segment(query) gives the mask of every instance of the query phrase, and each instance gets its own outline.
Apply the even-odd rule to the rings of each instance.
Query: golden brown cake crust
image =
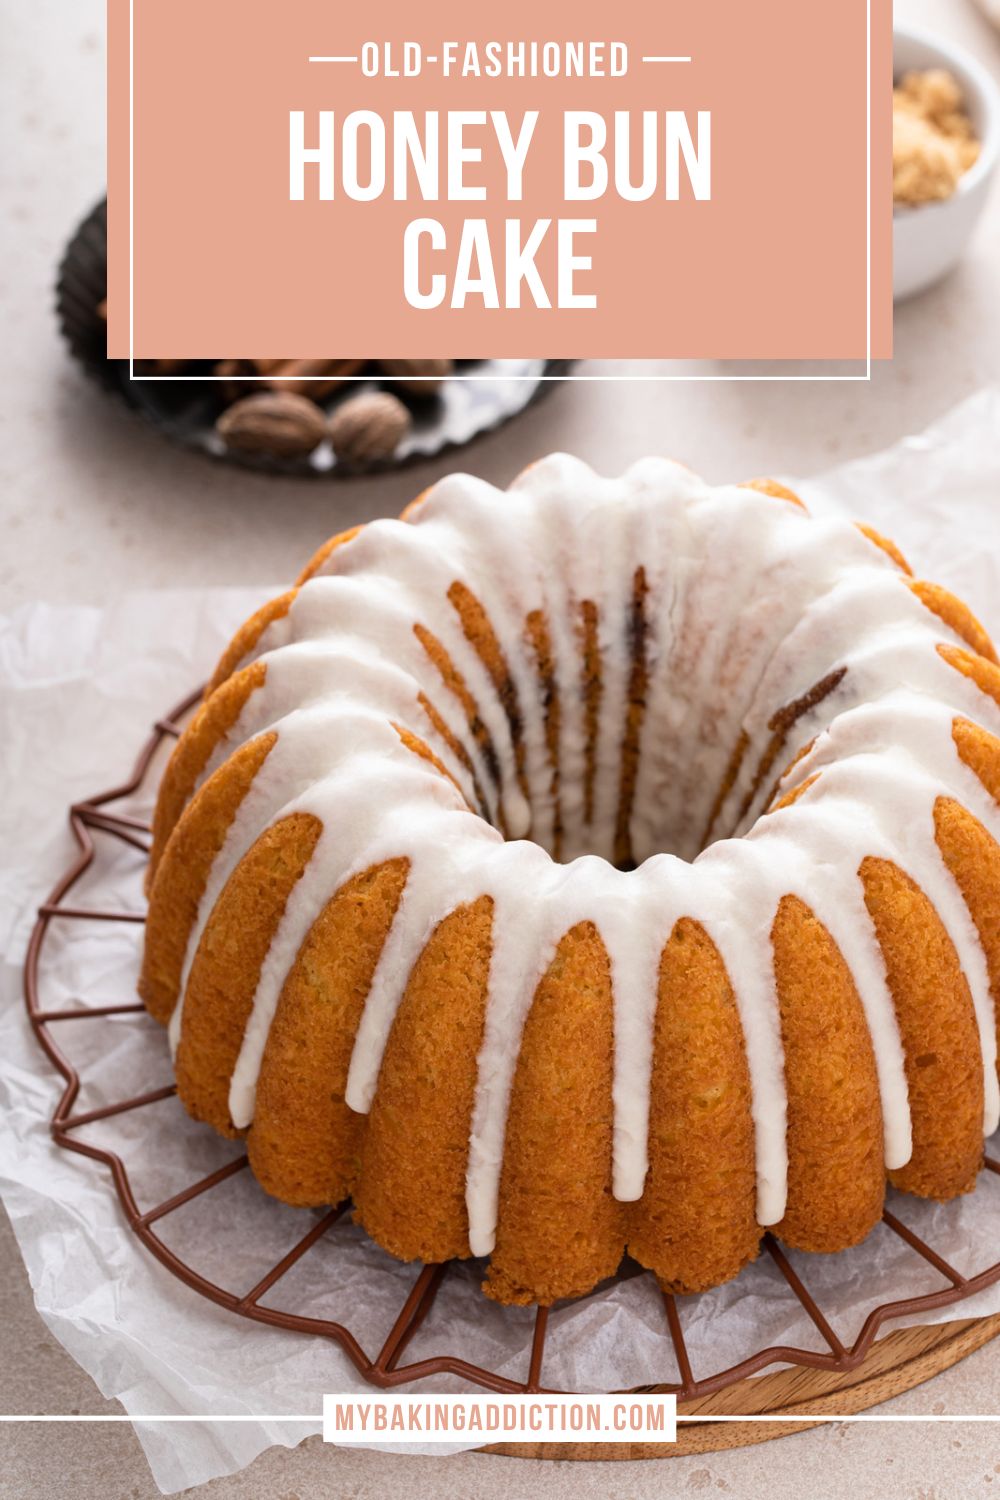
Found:
[[[153,837],[147,876],[147,889],[150,889],[167,842],[190,799],[214,751],[234,726],[252,693],[263,687],[267,669],[263,662],[254,662],[231,677],[201,704],[174,749],[161,781],[153,822]]]
[[[595,784],[597,767],[597,746],[603,687],[598,627],[598,613],[596,604],[590,600],[583,600],[580,605],[579,640],[582,668],[581,672],[585,722],[584,811],[585,822],[589,825],[593,821]]]
[[[209,698],[237,669],[256,648],[267,628],[278,620],[286,617],[298,593],[296,588],[270,600],[244,622],[234,636],[225,650],[205,691],[205,697]]]
[[[139,993],[153,1017],[166,1025],[178,998],[186,949],[213,864],[222,847],[238,809],[278,737],[271,732],[245,744],[203,786],[188,805],[170,837],[150,892]]]
[[[292,889],[306,868],[323,828],[319,820],[310,814],[295,813],[268,827],[234,870],[208,920],[192,964],[185,998],[176,1065],[178,1094],[193,1117],[207,1121],[224,1135],[238,1135],[229,1114],[229,1087],[263,965]]]
[[[740,487],[754,490],[771,497],[783,500],[802,509],[806,509],[800,497],[788,487],[773,479],[767,478],[758,478],[743,483]]]
[[[866,1018],[847,964],[825,927],[799,898],[787,894],[780,902],[771,933],[785,1063],[787,1099],[788,1194],[786,1212],[774,1233],[794,1248],[816,1251],[836,1251],[860,1242],[880,1218],[884,1194],[883,1126],[874,1056]]]
[[[628,1207],[628,1250],[634,1258],[654,1272],[663,1288],[677,1292],[695,1292],[730,1279],[757,1254],[761,1233],[755,1221],[755,1172],[749,1077],[735,997],[722,958],[700,924],[686,918],[679,921],[661,955],[650,1092],[649,1167],[642,1200]]]
[[[882,551],[887,554],[902,572],[908,575],[912,575],[912,569],[897,545],[868,524],[857,522],[856,527],[865,537]]]
[[[998,1038],[1000,1043],[1000,905],[995,894],[1000,888],[1000,846],[966,808],[954,800],[941,797],[935,804],[935,836],[943,858],[960,889],[978,933],[986,959]],[[1000,1048],[998,1048],[998,1070],[1000,1070]]]
[[[992,661],[984,657],[949,644],[941,643],[937,647],[938,654],[952,667],[970,679],[1000,707],[1000,668]]]
[[[501,1174],[496,1245],[483,1290],[496,1301],[521,1304],[550,1302],[584,1293],[617,1269],[624,1250],[624,1208],[612,1196],[612,1063],[614,1043],[610,964],[596,927],[588,921],[567,932],[536,992],[525,1025],[511,1094]]]
[[[485,1020],[493,903],[485,896],[471,906],[459,908],[437,926],[412,971],[387,1043],[362,1149],[362,1168],[356,1193],[357,1219],[376,1241],[404,1260],[441,1261],[470,1254],[465,1189],[478,1056]]]
[[[630,828],[638,773],[640,741],[649,684],[649,664],[647,648],[648,627],[646,614],[648,587],[645,569],[640,567],[633,576],[628,636],[630,667],[621,753],[621,764],[615,839],[615,862],[620,869],[634,867]]]
[[[375,968],[404,889],[408,866],[402,858],[371,868],[344,884],[330,899],[312,927],[283,986],[262,1059],[248,1149],[252,1170],[267,1191],[286,1202],[309,1207],[339,1203],[355,1189],[366,1119],[346,1106],[345,1095],[351,1052]]]
[[[1000,740],[980,726],[963,719],[956,719],[953,723],[952,733],[959,756],[978,777],[995,802],[1000,803]]]
[[[425,626],[418,622],[413,626],[414,634],[440,675],[443,685],[456,699],[463,709],[469,729],[475,740],[494,788],[498,790],[500,782],[499,756],[474,696],[443,645]],[[506,833],[501,811],[497,825]],[[425,709],[429,705],[424,699]]]
[[[549,627],[544,611],[539,609],[529,613],[525,621],[525,636],[534,659],[540,700],[543,706],[546,747],[550,769],[549,793],[553,807],[553,856],[558,862],[562,854],[562,825],[560,795],[560,762],[559,755],[561,712],[560,690]]]
[[[496,691],[508,723],[514,752],[517,777],[521,792],[528,801],[529,793],[525,773],[522,711],[515,682],[503,649],[488,617],[480,602],[467,586],[456,580],[448,591],[448,597],[460,620],[463,633],[487,671]]]
[[[892,862],[868,857],[860,869],[865,898],[885,961],[903,1047],[913,1133],[913,1153],[907,1165],[889,1174],[893,1185],[917,1196],[946,1199],[972,1190],[983,1157],[983,1070],[980,1044],[971,995],[953,946],[932,903],[911,878]]]
[[[358,525],[335,535],[324,542],[313,556],[296,581],[296,587],[299,588],[317,574],[337,549],[349,542],[361,533],[363,526]]]
[[[992,663],[997,663],[996,652],[988,633],[966,604],[941,586],[924,580],[914,580],[908,585],[925,606],[940,618],[980,656]]]

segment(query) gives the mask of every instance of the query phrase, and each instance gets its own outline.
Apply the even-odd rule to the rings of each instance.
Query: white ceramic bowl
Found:
[[[981,144],[980,156],[971,169],[963,175],[952,198],[913,207],[896,206],[893,219],[893,299],[900,300],[928,288],[953,269],[963,254],[985,204],[1000,154],[1000,92],[989,74],[968,52],[951,42],[919,29],[898,25],[894,29],[894,78],[912,70],[945,68],[955,76],[963,91],[965,106]]]

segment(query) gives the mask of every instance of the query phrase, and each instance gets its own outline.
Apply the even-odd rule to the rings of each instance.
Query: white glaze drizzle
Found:
[[[270,729],[278,735],[215,860],[188,946],[171,1044],[182,1041],[183,994],[201,935],[230,874],[266,827],[297,811],[318,817],[323,833],[289,901],[261,973],[229,1095],[232,1118],[241,1127],[252,1121],[256,1081],[283,982],[322,907],[348,879],[388,859],[406,858],[410,866],[400,907],[377,965],[352,1054],[346,1097],[352,1109],[369,1110],[388,1034],[411,968],[437,923],[457,907],[489,895],[494,903],[493,947],[466,1176],[471,1250],[485,1255],[493,1246],[507,1109],[523,1025],[537,984],[563,935],[580,922],[595,921],[609,954],[614,996],[614,1195],[639,1199],[646,1174],[650,1071],[659,956],[679,918],[694,917],[717,946],[735,990],[750,1072],[760,1224],[781,1220],[787,1191],[786,1100],[770,931],[782,895],[799,895],[831,933],[851,969],[872,1035],[890,1169],[910,1158],[911,1132],[902,1048],[882,960],[857,873],[867,854],[894,860],[928,893],[953,941],[973,997],[984,1065],[984,1131],[995,1129],[999,1110],[992,997],[979,937],[934,841],[933,808],[938,795],[955,796],[999,839],[1000,811],[957,753],[950,729],[957,714],[998,729],[996,706],[936,652],[953,634],[919,602],[889,559],[850,524],[809,518],[794,506],[749,490],[714,489],[676,464],[647,459],[613,482],[561,455],[529,469],[506,493],[460,475],[436,485],[409,523],[375,522],[337,550],[258,644],[267,675],[205,771],[208,776],[243,742]],[[633,577],[646,573],[645,652],[649,675],[629,833],[637,870],[613,867],[629,677]],[[584,601],[597,607],[601,687],[592,819],[584,817],[586,744],[580,621]],[[457,581],[475,595],[501,644],[513,691],[505,706],[447,595]],[[554,798],[543,697],[524,622],[537,609],[547,624],[558,694],[558,798]],[[414,632],[416,622],[434,633],[472,694],[487,741],[484,749]],[[767,776],[758,776],[774,714],[844,667],[836,687],[799,717]],[[815,737],[813,748],[783,779],[783,792],[819,771],[816,783],[790,807],[763,817],[769,792],[793,753]],[[712,802],[741,731],[750,745],[713,825],[717,841],[699,853]],[[405,747],[394,724],[422,738],[456,783]],[[426,694],[449,732],[440,735],[419,702]],[[516,699],[524,788],[509,710]],[[551,858],[558,812],[564,864]],[[493,823],[477,815],[476,784]],[[474,776],[447,740],[463,745]]]

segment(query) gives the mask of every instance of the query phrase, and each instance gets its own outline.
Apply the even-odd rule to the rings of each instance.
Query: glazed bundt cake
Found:
[[[678,464],[648,459],[613,481],[564,456],[534,466],[506,492],[461,475],[437,484],[396,521],[379,521],[328,541],[293,588],[240,629],[164,773],[155,817],[142,997],[170,1032],[179,1096],[191,1115],[246,1143],[252,1170],[268,1192],[293,1205],[354,1202],[359,1221],[378,1244],[402,1259],[490,1256],[484,1289],[503,1303],[545,1302],[586,1292],[630,1254],[672,1291],[702,1290],[729,1278],[756,1255],[764,1226],[792,1247],[827,1252],[858,1243],[881,1217],[885,1183],[938,1200],[971,1191],[999,1111],[994,1006],[1000,979],[1000,674],[989,638],[965,606],[938,586],[915,580],[895,546],[864,526],[809,516],[793,494],[772,482],[714,489]]]

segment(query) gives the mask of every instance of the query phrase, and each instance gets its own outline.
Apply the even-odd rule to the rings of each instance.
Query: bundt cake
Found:
[[[809,515],[792,493],[771,481],[714,489],[679,464],[647,459],[612,481],[560,455],[533,466],[506,493],[464,475],[440,481],[395,521],[378,521],[328,541],[292,590],[265,606],[238,631],[166,769],[156,807],[141,996],[170,1033],[179,1096],[191,1115],[246,1143],[251,1167],[264,1189],[291,1205],[354,1202],[358,1221],[378,1244],[402,1259],[490,1256],[484,1290],[503,1303],[543,1303],[587,1292],[629,1253],[672,1291],[702,1290],[734,1276],[757,1252],[764,1226],[792,1247],[827,1252],[858,1243],[880,1218],[885,1184],[941,1200],[972,1190],[999,1107],[994,1006],[1000,981],[1000,668],[988,636],[966,607],[939,586],[915,580],[897,548],[867,527]]]

